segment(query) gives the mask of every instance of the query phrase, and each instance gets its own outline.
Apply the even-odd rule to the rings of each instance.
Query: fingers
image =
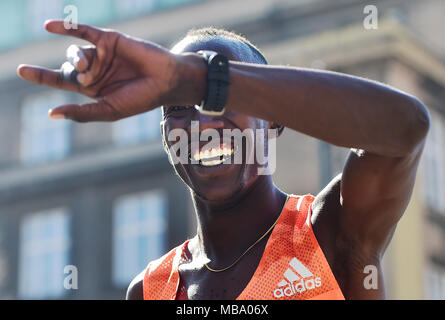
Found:
[[[71,63],[78,72],[85,72],[91,65],[93,63],[96,52],[95,48],[91,46],[86,46],[80,47],[76,45],[70,45],[66,51],[66,56],[67,60]]]
[[[119,120],[125,117],[118,112],[104,99],[102,99],[95,103],[88,103],[83,105],[71,104],[64,105],[53,109],[49,110],[49,117],[53,119],[70,119],[77,122],[107,121],[112,121]]]
[[[98,41],[96,46],[85,46],[81,47],[74,45],[69,46],[66,53],[67,60],[71,63],[79,74],[76,79],[82,86],[86,87],[98,81],[104,75],[114,58],[115,53],[113,49],[119,37],[118,33],[112,33],[108,32],[103,34],[103,37]]]
[[[78,72],[70,62],[65,62],[61,67],[61,71],[63,78],[64,81],[67,81],[74,84],[78,83],[77,76],[78,76]]]
[[[92,82],[93,78],[92,74],[88,71],[80,74],[72,65],[70,62],[65,62],[62,66],[60,70],[54,70],[41,67],[21,64],[17,69],[17,74],[23,79],[37,84],[44,85],[60,89],[83,93],[84,94],[90,96],[94,96],[94,92],[89,92],[84,88]]]
[[[39,84],[49,86],[60,89],[79,92],[80,90],[79,86],[64,79],[63,75],[61,70],[53,70],[41,67],[28,65],[20,65],[17,69],[17,74],[22,78],[28,81]]]
[[[86,87],[90,85],[93,81],[94,80],[94,76],[91,71],[86,71],[88,72],[81,73],[76,76],[77,81],[83,86]]]
[[[49,116],[54,119],[59,119],[64,118],[79,122],[104,121],[114,121],[145,112],[151,110],[147,105],[152,105],[153,97],[149,91],[143,91],[145,97],[140,97],[141,86],[145,86],[141,79],[140,85],[125,86],[112,92],[96,102],[84,104],[84,105],[71,104],[63,105],[49,111]]]
[[[76,45],[72,45],[67,48],[66,55],[68,61],[62,66],[62,70],[66,70],[67,76],[69,81],[81,83],[80,84],[85,87],[92,83],[94,78],[94,74],[92,71],[96,70],[99,63],[95,58],[96,54],[96,48],[91,46],[80,47]],[[93,70],[88,70],[90,68]]]
[[[82,39],[97,45],[98,41],[103,35],[105,31],[97,28],[92,27],[88,25],[78,24],[76,29],[66,28],[63,20],[49,20],[45,22],[45,29],[49,32],[62,35],[67,35]]]

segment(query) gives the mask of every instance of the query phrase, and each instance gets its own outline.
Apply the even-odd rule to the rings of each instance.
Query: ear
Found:
[[[285,127],[274,122],[271,122],[270,125],[270,129],[276,129],[277,131],[277,137],[279,137],[282,133],[283,132]]]
[[[161,137],[164,150],[167,154],[168,156],[169,154],[168,145],[167,145],[165,137],[165,122],[163,119],[161,122],[160,120],[160,125]]]

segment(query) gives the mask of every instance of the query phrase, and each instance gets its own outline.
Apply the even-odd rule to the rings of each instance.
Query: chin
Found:
[[[178,175],[189,188],[193,194],[205,202],[208,202],[210,205],[223,206],[238,202],[244,195],[246,195],[258,179],[259,176],[257,174],[258,166],[254,164],[234,164],[233,161],[228,164],[219,164],[208,166],[200,164],[191,164],[175,166],[175,169]]]
[[[204,190],[200,189],[201,190],[192,190],[198,197],[207,202],[210,202],[216,204],[226,204],[237,200],[243,192],[243,187],[242,185],[238,187],[240,188],[234,189],[233,186],[229,189],[230,188],[212,188]]]
[[[194,187],[189,185],[189,187],[195,195],[210,205],[217,207],[224,207],[226,208],[237,204],[244,197],[248,194],[260,179],[256,176],[250,176],[250,180],[246,177],[240,179],[236,179],[236,181],[229,181],[226,179],[221,179],[221,182],[214,178],[211,184],[195,183]]]

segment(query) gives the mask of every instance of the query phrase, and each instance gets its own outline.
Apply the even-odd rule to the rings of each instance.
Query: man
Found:
[[[224,164],[226,151],[235,148],[231,141],[218,141],[216,151],[207,149],[200,140],[198,151],[190,154],[195,163],[173,162],[177,173],[190,189],[197,216],[197,235],[155,261],[133,280],[127,292],[127,299],[383,299],[384,288],[380,262],[384,252],[409,201],[413,187],[417,168],[429,126],[428,112],[422,103],[414,97],[379,83],[343,74],[290,67],[264,66],[265,60],[257,49],[244,38],[222,30],[208,29],[192,32],[169,51],[150,42],[135,39],[117,32],[80,25],[78,29],[64,30],[63,21],[49,21],[44,25],[49,32],[81,38],[92,43],[91,47],[70,47],[67,58],[78,72],[77,83],[66,80],[60,71],[24,65],[19,66],[18,73],[24,79],[41,84],[78,92],[96,98],[98,102],[80,105],[69,104],[50,110],[50,118],[69,118],[75,121],[114,121],[163,106],[163,120],[161,126],[165,148],[172,160],[176,157],[170,135],[176,128],[188,133],[187,144],[191,144],[192,121],[199,121],[199,134],[210,128],[220,132],[226,129],[262,129],[280,134],[284,126],[338,146],[351,148],[342,174],[333,179],[318,195],[295,196],[283,193],[273,184],[270,174],[259,175],[259,161]],[[370,289],[364,285],[364,270],[368,265],[377,270],[378,286]],[[199,50],[213,51],[211,60]],[[252,139],[274,139],[266,134]],[[213,65],[213,57],[219,61],[220,65]],[[188,107],[201,104],[201,108]]]

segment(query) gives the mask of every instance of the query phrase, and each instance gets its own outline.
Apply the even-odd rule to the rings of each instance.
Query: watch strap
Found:
[[[230,83],[229,66],[229,61],[225,56],[212,51],[199,51],[198,53],[204,56],[206,59],[208,67],[207,78],[207,87],[206,96],[201,105],[199,110],[203,113],[212,114],[220,114],[224,113],[226,104],[227,103],[228,89]]]

